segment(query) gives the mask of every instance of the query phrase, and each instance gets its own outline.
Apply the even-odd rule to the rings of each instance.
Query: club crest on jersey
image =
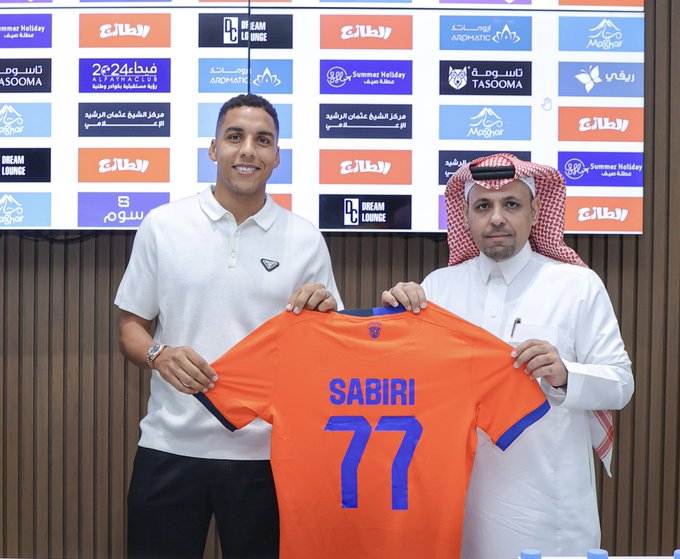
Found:
[[[381,329],[382,327],[380,322],[370,322],[368,326],[369,334],[372,339],[377,339],[381,333]]]
[[[269,272],[270,272],[277,268],[280,264],[279,262],[263,258],[260,260],[265,269]]]

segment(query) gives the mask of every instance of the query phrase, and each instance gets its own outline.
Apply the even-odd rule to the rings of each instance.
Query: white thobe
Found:
[[[552,407],[546,416],[529,429],[503,453],[480,430],[478,447],[467,496],[462,551],[462,559],[516,559],[522,548],[537,548],[545,555],[583,555],[587,549],[600,547],[600,532],[594,470],[594,456],[588,416],[590,410],[623,408],[631,398],[634,388],[631,366],[607,291],[598,276],[587,268],[560,263],[533,252],[528,244],[511,259],[497,263],[482,255],[458,265],[437,270],[425,278],[422,285],[429,300],[515,345],[527,339],[543,339],[556,346],[568,372],[567,390],[553,388],[545,381],[541,385]]]

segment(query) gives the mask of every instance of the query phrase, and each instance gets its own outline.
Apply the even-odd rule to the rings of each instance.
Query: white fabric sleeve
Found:
[[[156,238],[153,228],[153,212],[151,212],[141,224],[135,236],[133,247],[128,264],[118,289],[114,302],[120,309],[127,311],[148,320],[153,320],[159,313],[158,286],[157,280],[158,272],[157,249]]]
[[[575,334],[576,362],[563,360],[569,373],[566,396],[562,405],[572,409],[591,410],[621,410],[631,399],[634,389],[634,381],[631,362],[624,346],[619,327],[609,296],[599,277],[593,272],[590,276],[579,304]]]

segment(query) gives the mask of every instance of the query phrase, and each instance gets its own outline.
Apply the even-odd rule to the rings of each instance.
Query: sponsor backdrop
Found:
[[[135,228],[153,207],[200,191],[215,180],[215,167],[207,155],[220,105],[231,96],[249,91],[267,96],[279,111],[281,162],[268,187],[275,200],[328,231],[365,231],[436,232],[445,230],[444,192],[446,181],[460,165],[482,155],[503,151],[558,167],[568,180],[566,229],[570,232],[641,233],[643,188],[643,0],[501,0],[297,1],[131,0],[112,2],[93,0],[0,0],[0,228],[62,229]]]

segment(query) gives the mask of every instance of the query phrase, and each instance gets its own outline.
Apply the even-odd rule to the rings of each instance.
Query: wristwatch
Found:
[[[147,356],[147,365],[149,369],[154,369],[154,361],[167,346],[163,344],[156,342],[148,349]]]

